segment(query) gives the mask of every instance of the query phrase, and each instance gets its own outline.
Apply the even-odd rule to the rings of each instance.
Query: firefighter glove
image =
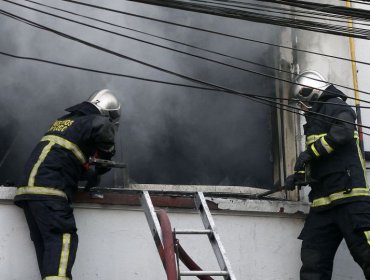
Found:
[[[291,174],[293,175],[290,175],[286,178],[284,188],[289,191],[294,190],[296,185],[295,174]]]
[[[295,164],[294,171],[300,171],[304,170],[305,165],[314,157],[310,152],[306,150],[306,151],[300,153],[300,154],[297,159]]]
[[[284,187],[285,189],[290,191],[295,189],[296,186],[300,187],[305,185],[307,184],[305,181],[305,173],[299,172],[297,172],[287,177],[285,181],[285,185]]]

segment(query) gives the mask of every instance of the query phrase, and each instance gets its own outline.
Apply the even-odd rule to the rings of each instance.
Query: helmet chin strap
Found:
[[[300,104],[301,108],[304,107],[306,111],[307,110],[311,110],[312,109],[312,105],[308,105],[311,101],[315,101],[318,100],[321,95],[323,91],[323,90],[315,88],[316,89],[313,89],[310,100],[304,101],[299,101],[298,103]]]
[[[305,104],[306,103],[302,101],[298,101],[298,105],[299,103],[301,108],[303,107],[307,110],[313,109],[312,108],[312,106]]]

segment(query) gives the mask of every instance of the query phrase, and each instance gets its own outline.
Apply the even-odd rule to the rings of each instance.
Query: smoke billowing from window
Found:
[[[115,160],[128,162],[131,180],[138,183],[173,184],[238,185],[270,188],[272,184],[272,150],[273,140],[272,127],[273,109],[240,97],[214,92],[153,83],[74,70],[61,67],[0,56],[1,109],[0,132],[1,141],[5,143],[0,151],[0,184],[7,180],[16,181],[26,159],[34,146],[55,118],[64,114],[64,109],[87,98],[96,89],[109,88],[118,92],[123,108]],[[112,50],[185,75],[237,90],[264,95],[274,95],[274,80],[170,51],[81,26],[4,3],[4,9]],[[89,68],[174,82],[192,84],[174,76],[101,52],[5,17],[0,16],[0,50],[18,55],[41,58]],[[127,16],[110,13],[57,1],[45,1],[44,3],[165,37],[268,65],[273,66],[275,52],[266,46]],[[278,27],[260,24],[119,1],[92,1],[99,5],[231,34],[272,42],[276,40],[279,33]],[[187,47],[71,16],[59,13],[64,16],[76,19],[132,36],[256,71],[271,74],[268,70]],[[111,173],[105,180],[113,182]]]

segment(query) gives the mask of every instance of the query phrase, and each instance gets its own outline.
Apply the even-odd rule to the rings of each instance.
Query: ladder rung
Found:
[[[226,276],[230,274],[226,271],[183,271],[185,272],[180,272],[180,275],[183,276]]]
[[[212,230],[207,229],[201,230],[184,229],[176,229],[173,231],[177,234],[207,234],[212,233]]]

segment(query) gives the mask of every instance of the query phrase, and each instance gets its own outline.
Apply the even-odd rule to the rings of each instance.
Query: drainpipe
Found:
[[[351,60],[352,68],[352,72],[354,88],[355,105],[357,117],[357,123],[361,125],[363,123],[362,122],[359,97],[358,86],[357,71],[355,50],[355,44],[354,39],[353,37],[349,37],[349,41]],[[363,157],[364,159],[364,151],[363,134],[362,127],[358,126],[359,141],[360,147]],[[351,31],[353,27],[353,21],[351,17],[350,17],[348,21],[348,26]],[[351,8],[351,1],[347,0],[346,2],[346,6],[347,8]]]
[[[291,74],[292,72],[291,79],[293,81],[294,81],[299,73],[300,73],[300,69],[298,61],[298,54],[296,50],[297,48],[298,50],[298,37],[297,32],[295,28],[292,28],[291,31],[292,53]],[[296,115],[295,117],[296,121],[295,122],[296,126],[295,128],[296,148],[296,157],[301,151],[305,150],[305,144],[304,146],[305,141],[305,137],[303,135],[302,126],[301,124],[302,116]],[[295,7],[291,7],[291,11],[293,12],[296,10]],[[296,18],[293,14],[293,19],[296,20]]]

